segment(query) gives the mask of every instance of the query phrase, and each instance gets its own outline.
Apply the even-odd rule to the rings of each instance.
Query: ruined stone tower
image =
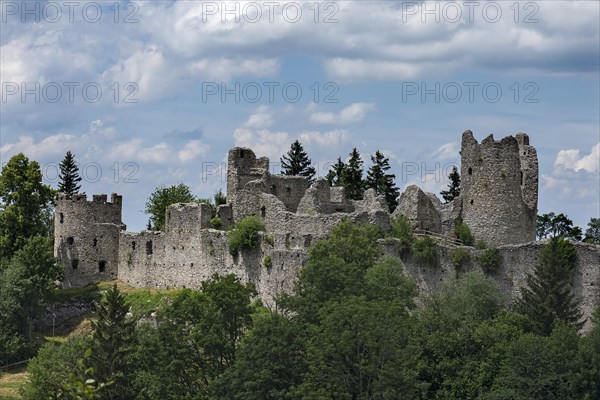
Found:
[[[54,253],[60,263],[64,265],[63,287],[80,287],[92,282],[117,279],[118,273],[119,231],[126,229],[121,220],[122,210],[122,197],[113,193],[109,203],[106,195],[94,195],[92,201],[87,201],[86,194],[77,194],[69,198],[64,194],[58,194],[56,198],[57,202],[55,213],[55,232]]]
[[[536,151],[529,143],[529,137],[521,132],[514,137],[508,136],[496,142],[491,134],[479,144],[473,136],[472,132],[468,130],[462,134],[461,161],[461,181],[462,219],[470,228],[476,240],[483,240],[490,245],[520,244],[535,240],[538,188],[538,163]]]

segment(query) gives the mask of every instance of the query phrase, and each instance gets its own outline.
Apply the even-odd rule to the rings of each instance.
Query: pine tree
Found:
[[[376,151],[375,155],[370,157],[373,164],[367,173],[366,186],[368,188],[373,188],[378,195],[383,195],[385,198],[391,212],[394,211],[398,204],[399,189],[395,186],[395,175],[386,173],[390,170],[389,159],[385,157],[380,151]]]
[[[341,160],[341,157],[339,157],[336,163],[331,166],[331,168],[326,177],[328,181],[330,186],[344,186],[344,176],[346,168],[346,164]]]
[[[67,151],[66,155],[60,164],[60,169],[59,180],[58,186],[59,192],[66,193],[70,197],[79,192],[81,185],[78,185],[82,178],[79,175],[79,170],[75,162],[74,156],[71,151]]]
[[[280,159],[282,169],[281,174],[291,176],[305,176],[310,182],[314,182],[314,177],[316,173],[315,169],[311,165],[311,160],[309,159],[300,142],[297,140],[292,143],[291,147],[287,154]]]
[[[363,172],[363,162],[359,153],[355,147],[350,154],[350,158],[344,171],[343,180],[347,199],[359,200],[362,199],[364,189]]]
[[[582,314],[578,308],[578,304],[571,291],[574,270],[576,263],[576,251],[572,244],[566,240],[554,236],[543,248],[540,255],[540,262],[535,268],[532,274],[528,274],[526,282],[528,287],[523,289],[521,298],[517,304],[518,311],[529,316],[533,322],[536,330],[540,334],[549,335],[558,320],[574,325],[578,328],[582,327]]]
[[[134,319],[128,317],[129,307],[125,302],[125,298],[115,284],[106,291],[96,310],[97,317],[91,324],[93,330],[92,365],[100,381],[113,383],[106,390],[108,399],[132,399],[129,382],[132,377],[128,375],[131,370],[128,359],[133,347],[134,332],[136,323]]]
[[[445,203],[449,203],[455,198],[457,198],[460,194],[460,190],[461,178],[456,166],[453,166],[452,170],[448,177],[450,181],[447,191],[441,191],[440,193],[444,199]]]

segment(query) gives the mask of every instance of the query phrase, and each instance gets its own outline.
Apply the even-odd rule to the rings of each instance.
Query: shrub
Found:
[[[265,230],[264,224],[255,216],[251,216],[244,219],[237,224],[235,228],[231,231],[229,239],[229,250],[230,254],[235,255],[237,254],[239,250],[255,248],[258,244],[258,232]]]
[[[457,247],[451,251],[450,256],[452,264],[455,269],[459,269],[463,264],[465,262],[469,259],[469,251],[463,248]]]
[[[274,246],[274,237],[271,235],[265,235],[264,237],[264,241],[271,246]]]
[[[499,250],[495,248],[485,249],[481,255],[479,255],[477,259],[485,273],[493,273],[497,271],[501,258]]]
[[[455,233],[458,238],[462,243],[463,244],[467,246],[472,246],[474,242],[474,238],[469,228],[466,224],[462,223],[455,228]]]
[[[437,266],[437,249],[435,241],[429,237],[425,237],[415,241],[412,248],[412,254],[415,260],[416,260],[420,263],[426,264],[432,266]]]
[[[270,256],[269,255],[265,255],[263,259],[263,264],[265,268],[270,269],[272,266],[272,260]]]
[[[125,255],[126,264],[131,265],[133,257],[133,256],[132,252],[128,250]]]
[[[475,245],[475,248],[479,250],[484,250],[488,247],[487,246],[486,242],[482,240],[478,240]]]
[[[405,255],[410,252],[415,240],[412,227],[407,217],[402,215],[391,219],[391,235],[395,238],[400,239],[398,246],[398,251],[400,255]]]
[[[219,217],[215,217],[210,220],[210,223],[213,229],[221,229],[223,225],[222,221]]]

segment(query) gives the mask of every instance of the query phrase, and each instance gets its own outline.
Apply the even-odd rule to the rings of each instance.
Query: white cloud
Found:
[[[269,111],[269,107],[263,105],[258,108],[255,113],[251,115],[245,123],[244,126],[251,129],[262,129],[269,128],[273,123],[273,116]]]
[[[363,121],[369,111],[375,110],[375,105],[372,103],[364,103],[360,102],[358,103],[354,103],[343,109],[338,113],[322,112],[311,113],[310,121],[314,123],[325,124],[346,124],[359,122]]]
[[[564,150],[560,150],[554,163],[554,167],[561,167],[576,171],[584,170],[590,172],[597,172],[600,167],[600,143],[597,143],[591,150],[590,154],[584,156],[580,156],[580,150],[576,149]]]
[[[185,144],[184,148],[178,152],[178,157],[181,162],[184,163],[196,160],[201,156],[206,154],[209,148],[209,146],[203,143],[199,140],[192,140]]]
[[[432,155],[432,159],[441,161],[450,160],[455,160],[459,158],[459,142],[453,142],[447,143],[439,147]]]

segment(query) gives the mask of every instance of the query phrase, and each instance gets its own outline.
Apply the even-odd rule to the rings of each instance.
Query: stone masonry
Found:
[[[204,204],[173,204],[167,210],[164,231],[127,232],[121,220],[121,196],[113,194],[109,203],[106,195],[94,195],[92,201],[87,201],[85,194],[68,198],[62,194],[57,196],[55,220],[55,255],[65,268],[64,287],[77,287],[104,280],[119,279],[136,287],[152,288],[197,287],[212,275],[232,273],[255,284],[260,297],[266,305],[275,308],[278,295],[292,290],[295,280],[306,261],[309,245],[326,237],[343,218],[373,224],[385,231],[389,230],[391,217],[405,215],[417,230],[433,232],[451,239],[457,224],[464,222],[470,227],[476,239],[499,248],[502,255],[501,265],[494,276],[505,290],[509,301],[514,300],[525,283],[525,276],[537,262],[542,243],[534,241],[538,191],[538,163],[535,149],[530,145],[528,136],[522,133],[496,141],[491,135],[478,144],[470,130],[462,136],[461,161],[461,196],[444,205],[434,194],[424,192],[416,186],[409,186],[401,196],[396,210],[392,216],[383,198],[368,189],[360,201],[346,199],[343,188],[329,186],[326,180],[318,179],[311,186],[305,178],[269,174],[269,159],[259,158],[248,148],[233,148],[228,153],[227,204],[219,206],[216,211],[224,226],[219,230],[211,228],[212,208]],[[587,317],[600,303],[600,246],[577,244],[579,256],[574,293],[581,297],[583,311]],[[232,256],[228,250],[228,229],[244,218],[252,215],[259,217],[265,225],[258,248]],[[405,260],[407,273],[416,280],[422,295],[437,288],[442,281],[452,276],[445,256],[440,269],[423,268],[410,260]],[[272,267],[266,268],[263,262],[268,255]],[[449,251],[440,243],[439,248],[442,256]],[[467,268],[478,268],[475,262]]]

